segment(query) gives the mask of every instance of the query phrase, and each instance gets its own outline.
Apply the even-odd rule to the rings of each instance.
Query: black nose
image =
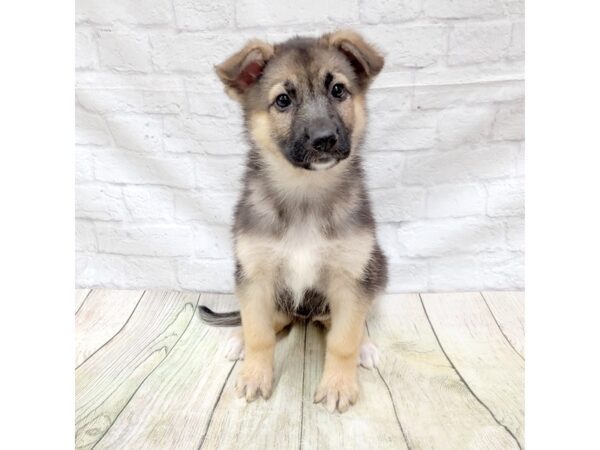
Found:
[[[332,130],[327,129],[321,130],[312,133],[312,147],[316,150],[322,152],[328,152],[334,147],[337,142],[337,138],[335,134]]]

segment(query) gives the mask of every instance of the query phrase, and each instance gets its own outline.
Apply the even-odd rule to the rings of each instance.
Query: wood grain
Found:
[[[479,293],[422,294],[422,300],[428,316],[443,349],[458,372],[472,391],[490,411],[500,423],[506,426],[523,446],[524,424],[524,407],[523,402],[524,380],[524,361],[513,349],[500,331],[482,297]]]
[[[304,325],[297,324],[291,328],[287,334],[285,329],[281,334],[275,350],[275,363],[274,388],[271,398],[266,401],[260,398],[250,403],[236,396],[234,388],[241,362],[236,365],[223,391],[221,398],[214,411],[212,419],[201,448],[206,449],[297,449],[300,441],[302,413],[302,373],[305,329]]]
[[[413,449],[515,449],[520,447],[505,428],[498,424],[491,414],[474,396],[458,375],[440,348],[425,314],[418,295],[385,295],[368,321],[371,337],[382,352],[380,371],[390,390],[398,416],[406,435],[409,447]]]
[[[153,291],[145,293],[134,313],[122,330],[81,365],[76,371],[76,412],[76,448],[92,448],[104,435],[147,377],[162,363],[187,328],[195,311],[199,295],[186,293]]]
[[[524,314],[524,292],[482,292],[485,301],[502,332],[511,345],[520,356],[524,357],[525,353],[524,346],[525,325]]]
[[[222,345],[228,330],[210,327],[201,322],[198,314],[194,314],[190,323],[180,341],[176,344],[163,363],[144,382],[110,429],[95,448],[100,449],[126,448],[133,449],[158,448],[197,449],[208,426],[212,410],[220,395],[221,390],[234,363],[224,358]],[[235,307],[231,296],[203,294],[199,302],[215,309]]]
[[[119,290],[119,291],[100,289],[95,289],[89,295],[75,316],[75,366],[79,365],[103,345],[119,331],[128,320],[143,294],[144,291]]]
[[[76,289],[75,292],[75,312],[77,312],[85,300],[88,295],[91,291],[91,289]]]
[[[396,419],[390,395],[384,383],[376,370],[359,369],[360,394],[357,403],[344,414],[330,414],[322,404],[313,404],[313,398],[322,374],[325,354],[325,332],[311,323],[307,329],[306,354],[304,373],[304,397],[302,449],[363,449],[367,448],[390,449],[407,449],[401,429]]]

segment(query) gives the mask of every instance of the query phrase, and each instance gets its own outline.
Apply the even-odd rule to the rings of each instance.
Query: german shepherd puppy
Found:
[[[242,312],[219,314],[201,306],[200,314],[207,323],[224,326],[243,325],[232,358],[245,358],[236,386],[238,394],[250,401],[260,395],[267,399],[272,392],[274,347],[277,333],[296,319],[321,321],[327,329],[326,354],[323,376],[315,395],[315,403],[324,400],[329,411],[346,411],[358,397],[357,362],[371,368],[377,361],[377,349],[365,339],[365,319],[375,297],[385,288],[387,280],[387,262],[376,240],[376,231],[361,164],[361,148],[366,122],[365,96],[369,85],[385,64],[383,57],[356,32],[339,31],[316,38],[297,37],[276,45],[254,40],[215,68],[228,94],[241,103],[250,147],[247,160],[242,193],[235,211],[234,236],[236,265],[235,276],[236,293]]]

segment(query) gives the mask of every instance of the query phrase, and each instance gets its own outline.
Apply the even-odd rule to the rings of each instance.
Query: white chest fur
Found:
[[[276,243],[274,250],[280,262],[281,275],[283,284],[292,292],[296,306],[300,303],[305,290],[315,287],[322,272],[328,252],[328,241],[322,234],[314,222],[307,221],[296,224],[288,230],[281,240]]]

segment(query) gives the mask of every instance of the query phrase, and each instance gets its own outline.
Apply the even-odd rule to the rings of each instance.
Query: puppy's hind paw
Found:
[[[231,361],[242,360],[244,359],[244,342],[243,337],[241,332],[236,331],[231,334],[226,343],[225,348],[225,355],[227,359]]]
[[[358,364],[363,367],[367,369],[372,369],[379,366],[380,353],[377,347],[371,342],[367,341],[362,344],[360,348],[359,359]]]

